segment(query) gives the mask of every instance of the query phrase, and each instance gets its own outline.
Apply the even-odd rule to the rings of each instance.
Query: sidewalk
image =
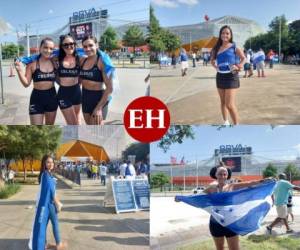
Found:
[[[180,65],[175,69],[170,68],[155,69],[151,70],[151,95],[166,101],[171,115],[171,122],[178,124],[223,124],[220,108],[220,102],[216,86],[215,77],[216,73],[212,65],[204,66],[201,65],[195,68],[189,67],[187,76],[183,77],[180,74]],[[244,72],[240,72],[240,80],[241,86],[237,93],[237,105],[240,117],[240,124],[299,124],[300,120],[300,100],[299,96],[300,90],[299,80],[300,70],[300,66],[288,65],[275,65],[274,69],[266,69],[266,78],[258,78],[255,71],[254,76],[250,78],[242,78]]]
[[[116,214],[113,207],[105,208],[102,207],[102,201],[105,194],[105,188],[99,184],[100,180],[92,180],[82,179],[82,187],[75,187],[71,189],[61,181],[58,182],[57,191],[58,196],[64,205],[62,212],[59,215],[60,228],[62,240],[68,242],[68,250],[76,250],[89,249],[93,250],[106,249],[114,250],[119,249],[149,249],[149,212],[143,212]],[[38,189],[38,185],[24,185],[21,192],[7,200],[0,200],[0,249],[11,250],[26,250],[28,241],[32,227],[35,205],[35,197]],[[54,243],[51,225],[49,223],[47,237],[49,242]]]

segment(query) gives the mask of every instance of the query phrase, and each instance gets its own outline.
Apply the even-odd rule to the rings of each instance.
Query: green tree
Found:
[[[284,171],[284,172],[286,175],[288,180],[292,181],[296,180],[300,180],[300,172],[297,167],[293,164],[288,164]]]
[[[166,49],[166,51],[171,52],[177,49],[181,46],[181,41],[178,35],[173,34],[173,33],[166,29],[164,29],[161,31],[162,37],[162,39]]]
[[[135,49],[137,46],[141,46],[145,44],[146,43],[144,37],[142,30],[137,26],[135,25],[131,26],[130,26],[123,36],[123,43],[125,46],[132,47],[135,54]]]
[[[100,39],[100,47],[103,51],[104,50],[111,52],[111,51],[119,48],[118,43],[117,34],[114,28],[110,26],[105,30]]]
[[[277,169],[273,164],[269,163],[267,167],[265,168],[263,172],[263,176],[264,178],[271,177],[276,177],[277,175]]]
[[[10,126],[6,127],[2,127],[0,131],[1,138],[2,150],[4,157],[9,161],[13,159],[16,160],[21,160],[23,163],[24,180],[26,180],[26,170],[25,161],[28,160],[32,162],[34,158],[35,159],[40,159],[43,154],[54,153],[59,144],[61,132],[60,128],[56,126]],[[7,131],[4,130],[7,129]]]
[[[150,151],[149,146],[149,144],[139,143],[131,143],[133,144],[129,145],[123,153],[123,158],[126,159],[128,158],[128,155],[133,155],[137,156],[135,158],[136,161],[146,160],[148,156]]]
[[[170,184],[170,177],[168,176],[164,173],[159,173],[151,175],[150,180],[150,182],[151,188],[155,188],[160,187],[160,190],[162,193],[164,185],[168,184],[169,182]]]
[[[181,144],[185,138],[186,139],[189,138],[194,139],[194,133],[191,125],[171,125],[168,131],[162,138],[159,142],[158,145],[159,148],[163,149],[164,152],[167,152],[172,144],[177,143]]]
[[[17,56],[18,54],[18,46],[19,48],[19,50],[20,54],[24,52],[24,48],[25,47],[16,45],[12,43],[11,44],[3,45],[2,46],[2,57],[6,59],[7,58],[13,58]]]

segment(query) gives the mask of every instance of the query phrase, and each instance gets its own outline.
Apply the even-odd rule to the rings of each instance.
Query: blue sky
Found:
[[[276,16],[284,14],[289,21],[300,19],[300,0],[252,0],[248,1],[244,0],[225,0],[227,1],[219,0],[150,0],[155,10],[155,14],[160,21],[161,26],[170,26],[199,23],[204,21],[204,16],[207,15],[212,19],[227,15],[233,15],[255,20],[264,28],[267,29],[268,25],[272,19]]]
[[[107,9],[110,16],[111,25],[118,25],[127,23],[130,21],[134,21],[149,20],[149,0],[50,0],[4,0],[0,2],[0,18],[7,22],[13,27],[13,32],[17,28],[22,32],[24,32],[24,25],[28,22],[31,26],[30,33],[36,33],[37,29],[40,34],[54,31],[65,25],[68,21],[73,12],[81,10],[86,10],[94,7],[96,10],[103,9]],[[11,34],[0,37],[0,42],[9,41],[16,41],[16,34]]]
[[[196,159],[209,159],[213,154],[215,149],[222,145],[230,144],[231,145],[241,144],[244,146],[251,146],[255,156],[258,156],[260,161],[264,159],[281,159],[285,160],[290,159],[295,159],[295,157],[300,156],[300,126],[296,126],[292,125],[288,126],[278,126],[273,129],[269,126],[249,126],[239,126],[224,128],[219,131],[215,126],[194,126],[195,136],[194,140],[190,139],[186,140],[181,144],[175,144],[171,146],[170,150],[164,153],[163,150],[157,147],[158,142],[151,143],[150,150],[150,158],[152,163],[170,163],[170,156],[177,157],[177,162],[184,156],[186,161],[193,161]]]

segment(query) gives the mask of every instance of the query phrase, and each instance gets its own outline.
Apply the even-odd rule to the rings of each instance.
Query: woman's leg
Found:
[[[54,204],[51,204],[49,209],[50,215],[49,213],[50,220],[52,225],[53,233],[56,243],[56,245],[59,245],[61,242],[59,227],[59,224],[57,215],[56,211],[55,206]]]
[[[213,237],[216,248],[216,250],[224,250],[224,237]]]
[[[228,119],[228,111],[225,104],[225,89],[222,89],[218,88],[218,93],[220,97],[220,101],[222,116],[224,121],[227,121]]]
[[[225,105],[229,112],[234,125],[238,124],[239,122],[238,112],[237,109],[235,101],[236,93],[237,89],[226,89],[225,92]]]
[[[78,122],[77,116],[76,115],[74,106],[71,106],[71,107],[63,109],[61,109],[61,111],[66,121],[67,125],[79,125]],[[79,106],[81,105],[76,105]]]
[[[52,111],[54,112],[45,112],[45,124],[48,125],[53,125],[55,121],[56,117],[56,115],[57,111]]]
[[[79,126],[81,122],[80,115],[81,105],[80,104],[78,105],[73,105],[74,110],[76,117],[77,123]]]
[[[92,125],[91,116],[89,113],[83,113],[83,115],[86,125]]]
[[[30,115],[30,121],[31,125],[43,125],[44,119],[44,114],[36,114],[34,115]]]
[[[226,238],[226,239],[228,246],[229,250],[239,250],[240,248],[239,240],[239,236],[237,235],[235,236]]]

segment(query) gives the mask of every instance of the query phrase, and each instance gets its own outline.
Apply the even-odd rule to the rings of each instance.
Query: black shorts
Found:
[[[238,74],[228,73],[220,73],[218,72],[216,76],[216,78],[217,88],[224,89],[229,89],[238,88],[240,87],[240,83]]]
[[[46,112],[53,112],[57,110],[58,106],[56,92],[55,88],[54,87],[52,88],[47,90],[43,90],[33,89],[33,90],[30,97],[29,112],[30,115],[43,114]]]
[[[211,215],[209,225],[210,232],[213,237],[224,237],[229,238],[237,235],[239,235],[229,229],[220,225]]]
[[[89,90],[82,88],[82,112],[85,113],[92,114],[95,108],[100,101],[103,95],[104,91],[104,90],[95,91],[93,90]],[[106,119],[108,111],[108,101],[107,101],[104,106],[102,110],[102,115],[104,120]]]
[[[81,104],[81,90],[79,84],[75,84],[77,85],[69,86],[60,86],[58,91],[57,98],[60,109],[65,109],[70,107],[74,105],[78,105]]]

